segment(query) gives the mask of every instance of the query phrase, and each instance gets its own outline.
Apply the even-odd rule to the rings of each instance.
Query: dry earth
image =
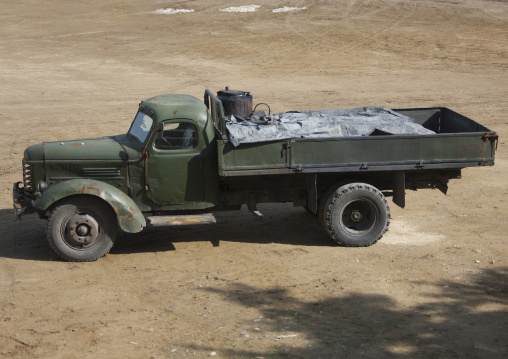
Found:
[[[471,0],[371,1],[367,0],[235,1],[93,0],[85,1],[3,0],[0,4],[0,195],[0,358],[178,358],[215,356],[221,358],[508,358],[508,223],[507,219],[508,127],[508,2]],[[268,102],[275,111],[344,108],[376,104],[393,108],[447,106],[497,131],[500,137],[495,167],[464,169],[462,179],[452,182],[447,196],[432,190],[408,192],[406,210],[392,205],[392,227],[379,244],[362,249],[336,247],[308,212],[288,205],[261,205],[265,220],[256,219],[247,211],[219,214],[217,225],[173,230],[151,230],[135,236],[122,235],[109,255],[96,262],[79,264],[60,261],[45,241],[45,223],[31,215],[18,224],[13,221],[11,193],[12,183],[21,179],[21,159],[25,146],[43,141],[118,134],[127,130],[140,100],[161,93],[185,93],[201,97],[205,87],[217,91],[225,86],[252,91],[258,102]],[[262,5],[254,13],[226,13],[218,9],[249,4]],[[191,13],[156,15],[152,11],[167,8],[196,10]],[[307,7],[300,11],[277,13],[269,11],[286,6]]]

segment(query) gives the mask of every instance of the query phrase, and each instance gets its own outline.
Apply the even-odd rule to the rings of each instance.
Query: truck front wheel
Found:
[[[388,228],[390,220],[390,210],[385,197],[379,190],[372,186],[364,183],[351,183],[338,188],[329,195],[322,209],[322,218],[325,229],[333,240],[342,245],[354,247],[358,247],[369,246],[377,242],[384,234]]]
[[[94,261],[107,254],[113,245],[116,238],[117,230],[116,217],[108,204],[97,198],[89,196],[84,197],[76,197],[65,200],[51,211],[47,225],[47,237],[50,245],[58,255],[69,261],[84,262]]]

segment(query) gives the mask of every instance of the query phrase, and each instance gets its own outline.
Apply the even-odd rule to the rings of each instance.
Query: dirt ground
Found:
[[[508,162],[508,2],[502,1],[458,0],[443,1],[351,0],[252,1],[222,0],[173,1],[95,0],[85,1],[2,0],[0,8],[0,358],[178,358],[214,356],[224,358],[508,358],[508,190],[507,186]],[[312,215],[291,205],[259,205],[266,218],[257,220],[246,210],[218,214],[216,225],[175,229],[159,229],[120,237],[109,255],[93,263],[64,263],[52,252],[45,238],[45,222],[29,215],[20,223],[13,222],[12,183],[21,180],[21,160],[25,147],[39,142],[125,133],[141,100],[162,93],[185,93],[201,98],[204,89],[219,90],[225,86],[253,92],[256,102],[268,102],[274,111],[345,108],[374,105],[396,108],[447,106],[497,131],[500,137],[495,167],[465,169],[461,180],[452,181],[447,196],[434,189],[408,193],[404,211],[390,202],[393,220],[389,231],[379,243],[369,248],[342,248],[333,244]],[[230,6],[261,4],[256,13],[220,12]],[[167,8],[195,10],[171,15],[155,15],[154,10]],[[304,8],[297,11],[271,12],[285,6]]]

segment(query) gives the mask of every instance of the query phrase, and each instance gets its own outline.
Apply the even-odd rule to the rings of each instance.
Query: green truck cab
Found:
[[[426,136],[411,135],[397,136],[387,134],[356,138],[289,139],[234,146],[228,138],[225,120],[240,107],[225,105],[230,98],[221,98],[206,89],[203,101],[188,95],[160,95],[141,102],[128,133],[116,136],[35,144],[25,150],[23,161],[23,182],[14,183],[13,193],[16,218],[24,214],[37,212],[41,218],[47,219],[47,235],[50,245],[62,258],[72,261],[93,261],[107,254],[113,245],[119,230],[130,233],[139,232],[147,226],[214,223],[214,211],[239,209],[244,204],[258,216],[257,203],[291,202],[296,206],[302,206],[318,217],[327,233],[337,243],[348,246],[366,246],[377,242],[387,230],[390,220],[389,207],[385,195],[393,196],[396,204],[405,206],[405,189],[438,188],[445,193],[449,179],[460,178],[460,170],[465,167],[493,165],[498,135],[483,126],[446,108],[396,110],[416,119],[418,123],[435,131],[436,135]],[[248,104],[241,111],[251,111],[248,93],[229,92],[233,105]]]

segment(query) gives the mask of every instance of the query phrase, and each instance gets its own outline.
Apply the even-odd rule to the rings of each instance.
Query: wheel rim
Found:
[[[84,214],[76,213],[68,218],[67,220],[62,223],[61,234],[66,244],[74,249],[87,249],[99,243],[102,237],[102,227],[94,217],[88,214]]]
[[[349,202],[343,207],[340,213],[340,224],[342,229],[351,236],[362,236],[371,231],[375,227],[378,222],[379,216],[379,212],[376,205],[370,200],[366,198],[360,198]]]

